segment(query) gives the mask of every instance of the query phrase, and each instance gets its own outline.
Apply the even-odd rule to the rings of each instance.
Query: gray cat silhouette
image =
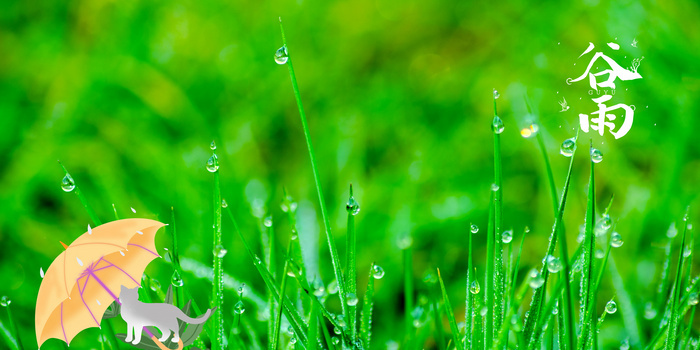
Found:
[[[121,305],[121,316],[127,324],[127,335],[124,341],[131,342],[135,345],[140,343],[143,327],[150,326],[158,328],[162,334],[158,341],[165,342],[173,332],[172,342],[179,342],[178,319],[190,324],[200,324],[206,322],[210,315],[212,310],[208,309],[205,314],[197,318],[191,318],[174,305],[163,303],[143,303],[138,300],[138,287],[131,289],[122,286],[119,298]]]

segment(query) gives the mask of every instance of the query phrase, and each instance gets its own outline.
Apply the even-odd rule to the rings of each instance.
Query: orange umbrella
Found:
[[[124,219],[107,223],[94,228],[83,234],[72,243],[55,259],[46,272],[39,290],[36,309],[35,320],[37,342],[40,347],[48,338],[58,338],[69,344],[76,335],[83,330],[92,327],[99,327],[104,313],[113,301],[118,300],[121,285],[131,288],[139,286],[146,266],[158,256],[154,241],[156,232],[166,224],[148,219]]]

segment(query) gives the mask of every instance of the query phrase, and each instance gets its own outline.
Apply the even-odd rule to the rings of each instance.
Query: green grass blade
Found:
[[[543,157],[544,162],[547,175],[550,192],[551,197],[553,204],[554,215],[557,215],[559,205],[557,201],[558,196],[551,166],[549,159],[547,155],[543,137],[541,132],[537,132],[536,137],[538,144],[540,150]]]
[[[342,311],[347,316],[346,293],[347,293],[342,273],[340,260],[332,233],[321,185],[320,177],[317,166],[316,158],[308,126],[306,117],[302,103],[295,73],[293,68],[292,55],[289,54],[286,64],[288,68],[292,85],[298,108],[307,146],[320,205],[325,228],[326,236],[334,272],[338,285]],[[284,48],[287,44],[281,19],[280,20],[280,27]]]
[[[15,349],[22,350],[24,349],[23,345],[19,336],[19,329],[12,312],[12,307],[9,301],[8,301],[7,305],[3,307],[7,310],[8,320],[8,330],[0,323],[0,327],[2,328],[2,333],[8,344]],[[106,319],[104,323],[109,322]]]
[[[670,276],[671,258],[672,260],[671,251],[671,246],[673,239],[671,239],[667,245],[665,249],[665,256],[664,265],[663,265],[659,283],[656,300],[654,306],[657,311],[655,318],[659,319],[658,320],[657,325],[661,326],[661,321],[666,312],[661,310],[666,307],[665,303],[666,304],[670,282]]]
[[[495,283],[494,270],[495,265],[494,258],[495,250],[494,211],[495,203],[493,190],[490,197],[489,214],[489,218],[487,230],[487,252],[484,291],[484,302],[487,309],[486,316],[486,321],[484,325],[484,343],[485,349],[490,349],[493,343],[494,298],[494,281]]]
[[[95,226],[99,226],[102,222],[99,219],[95,212],[92,208],[88,203],[86,197],[82,193],[77,183],[72,178],[63,164],[59,160],[58,162],[64,171],[66,176],[70,177],[74,184],[74,189],[72,190],[77,196],[93,222]]]
[[[222,201],[221,197],[220,182],[218,167],[218,161],[215,150],[212,157],[217,170],[213,172],[214,178],[213,209],[214,207],[213,230],[213,274],[214,278],[212,287],[211,308],[216,308],[212,316],[213,335],[211,333],[212,349],[224,349],[226,342],[224,332],[223,301],[224,294],[223,269],[222,261],[224,256],[218,253],[222,249],[222,237],[221,222],[222,210],[221,205]]]
[[[594,229],[595,221],[595,195],[594,162],[590,160],[590,173],[588,189],[586,219],[585,220],[585,235],[582,245],[584,246],[583,255],[583,269],[581,281],[581,322],[578,349],[581,350],[586,349],[589,342],[590,333],[595,331],[595,290],[593,290],[593,282],[595,239]]]
[[[613,285],[619,301],[620,306],[620,310],[625,328],[629,337],[631,347],[636,348],[644,348],[643,344],[641,344],[639,324],[635,310],[634,304],[624,284],[624,282],[616,266],[614,257],[611,254],[608,260],[612,278]]]
[[[362,344],[365,349],[369,349],[370,345],[372,328],[372,315],[374,303],[374,262],[370,267],[370,269],[367,286],[363,300],[363,307],[361,317],[360,336]]]
[[[307,350],[316,350],[318,346],[318,314],[317,307],[316,303],[312,302],[310,307],[309,326],[307,336],[308,341]]]
[[[686,313],[690,310],[691,306],[689,302],[691,294],[700,292],[700,276],[697,276],[692,279],[690,289],[680,298],[680,302],[676,306],[676,311],[677,317],[684,317]],[[654,349],[659,349],[664,347],[660,344],[666,334],[668,329],[669,323],[666,323],[659,327],[649,343],[646,347],[647,350]]]
[[[274,324],[274,329],[270,349],[277,349],[277,344],[279,339],[281,324],[283,309],[283,304],[279,303],[278,309],[276,313],[276,318]],[[289,265],[287,261],[285,261],[283,272],[281,278],[282,280],[280,289],[281,291],[281,297],[285,299],[285,295],[287,283],[287,274],[289,270]],[[292,244],[290,240],[287,251],[287,255],[290,256]]]
[[[683,266],[683,260],[687,231],[687,227],[686,223],[688,214],[686,213],[683,219],[683,233],[678,258],[676,274],[674,281],[674,287],[672,293],[670,304],[670,310],[671,310],[668,329],[665,346],[665,350],[671,350],[676,348],[676,342],[678,331],[678,325],[680,320],[681,322],[684,315],[678,316],[676,306],[680,297]]]
[[[283,311],[299,340],[297,344],[305,348],[306,341],[306,335],[308,332],[308,327],[304,322],[302,317],[292,303],[288,298],[281,299],[279,290],[278,290],[273,277],[260,258],[256,256],[241,233],[230,207],[227,207],[226,210],[233,224],[235,231],[241,240],[254,265],[261,276],[265,284],[272,294],[276,301],[283,304]]]
[[[493,342],[494,335],[494,331],[499,329],[503,320],[504,302],[504,287],[505,281],[504,277],[502,243],[501,239],[503,218],[502,212],[503,190],[500,133],[494,132],[494,187],[492,187],[494,197],[493,202],[494,207],[493,212],[493,232],[492,234],[494,259],[493,264],[493,276],[491,276],[493,283],[493,293],[491,296],[493,307],[489,305],[490,314],[487,323],[490,323],[490,327],[487,327],[487,338],[486,347],[490,348]],[[497,116],[496,99],[494,97],[494,116]]]
[[[18,339],[14,334],[14,332],[9,329],[5,325],[0,318],[0,334],[4,338],[6,343],[8,346],[8,348],[15,350],[19,350],[19,347],[17,339]]]
[[[404,296],[405,324],[405,335],[407,348],[412,349],[413,343],[413,336],[414,330],[412,317],[413,305],[413,278],[412,247],[410,246],[403,250],[404,270]]]
[[[170,231],[172,243],[171,259],[171,263],[174,271],[171,280],[171,284],[173,285],[174,301],[174,305],[179,308],[184,306],[184,298],[182,290],[184,283],[182,280],[182,270],[180,263],[178,243],[177,236],[175,215],[174,208],[171,206],[171,222]]]
[[[355,201],[353,194],[352,184],[350,184],[349,197],[347,208],[347,232],[346,236],[347,240],[346,250],[347,248],[346,275],[346,287],[347,293],[357,299],[356,274],[356,245],[355,224],[354,217],[357,212],[355,212]],[[357,337],[356,333],[357,327],[357,304],[348,306],[347,322],[351,339],[355,342]]]
[[[468,241],[468,261],[466,293],[465,324],[465,337],[467,342],[466,347],[470,349],[474,346],[475,343],[473,327],[474,311],[474,296],[470,291],[472,283],[476,280],[473,264],[473,239],[471,231],[467,228]]]
[[[452,334],[452,339],[453,343],[457,345],[457,349],[465,349],[463,344],[460,338],[460,333],[455,318],[444,284],[443,280],[440,273],[440,269],[437,269],[437,272],[442,294],[444,300],[446,313]]]

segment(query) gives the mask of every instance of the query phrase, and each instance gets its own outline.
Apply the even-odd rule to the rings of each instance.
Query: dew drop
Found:
[[[478,294],[480,291],[480,285],[478,281],[479,280],[473,280],[470,285],[469,289],[470,293],[474,294]]]
[[[70,175],[71,174],[66,174],[63,178],[61,182],[61,188],[66,192],[70,192],[74,190],[76,186],[74,181]]]
[[[601,151],[597,149],[593,148],[591,148],[590,152],[591,160],[595,163],[600,163],[603,159],[603,155]]]
[[[494,116],[492,123],[492,131],[496,134],[501,134],[504,130],[504,126],[503,122],[500,117],[496,116]]]
[[[562,264],[559,259],[555,257],[550,255],[547,260],[547,268],[550,273],[555,273],[559,272],[562,268]]]
[[[618,232],[613,232],[611,235],[611,243],[610,243],[612,247],[617,248],[621,247],[624,243],[621,236]]]
[[[613,300],[611,300],[606,303],[605,310],[608,314],[614,314],[617,310],[617,305],[615,301]]]
[[[338,291],[338,285],[336,280],[332,280],[334,281],[330,282],[327,288],[328,293],[331,294],[336,294]]]
[[[690,245],[688,245],[684,248],[683,253],[683,257],[686,258],[690,257],[692,253],[692,249]]]
[[[214,250],[213,252],[215,256],[219,258],[223,258],[227,253],[227,250],[222,246],[224,245],[217,245]]]
[[[262,261],[259,256],[255,255],[255,263],[259,265],[260,264],[262,264]]]
[[[353,293],[347,293],[346,296],[346,302],[348,306],[356,306],[358,303],[358,297]]]
[[[228,206],[228,204],[225,199],[222,199],[221,207],[223,208],[227,208]]]
[[[689,298],[688,301],[689,305],[696,305],[699,303],[700,299],[697,292],[693,292],[689,294]]]
[[[184,282],[180,274],[177,270],[175,270],[172,275],[171,280],[171,284],[176,287],[182,287],[184,284]]]
[[[8,307],[11,303],[11,301],[8,296],[2,296],[0,299],[0,305],[4,307]]]
[[[502,242],[505,244],[507,244],[511,242],[513,238],[513,231],[511,230],[507,230],[502,233]]]
[[[234,308],[234,312],[239,315],[244,313],[245,311],[245,306],[243,302],[242,301],[238,301],[235,305]]]
[[[161,290],[161,285],[159,281],[155,279],[151,278],[150,281],[150,289],[155,292],[157,292]]]
[[[479,230],[478,226],[474,224],[471,224],[470,229],[471,233],[474,234],[478,232]]]
[[[206,166],[206,168],[208,171],[213,173],[217,171],[219,167],[218,163],[218,159],[216,155],[212,155],[207,161]]]
[[[575,138],[570,138],[565,140],[564,140],[560,148],[560,154],[564,155],[566,157],[571,157],[574,153],[576,149],[576,142]]]
[[[500,188],[497,184],[493,183],[492,182],[490,189],[491,187],[491,191],[495,192],[499,190]]]
[[[76,258],[77,262],[80,266],[84,266],[84,264],[77,256]]]
[[[340,341],[338,337],[334,337],[332,338],[332,342],[334,345],[338,345]]]
[[[385,273],[384,269],[380,266],[378,265],[374,265],[373,268],[373,278],[376,279],[381,279],[384,277]]]
[[[264,226],[269,228],[273,226],[272,216],[267,216],[263,221]]]
[[[243,285],[242,283],[240,287],[239,285],[238,292],[241,296],[242,294],[243,293],[245,288],[245,284],[243,282]]]
[[[275,52],[274,57],[276,63],[282,65],[287,63],[289,57],[288,52],[286,46],[282,46]]]
[[[654,308],[651,302],[647,302],[645,306],[644,315],[645,319],[646,319],[650,320],[655,318],[657,314],[657,312]]]
[[[544,279],[539,272],[535,269],[534,269],[530,272],[529,276],[530,278],[529,282],[529,286],[534,289],[540,288],[544,283]]]
[[[600,259],[601,259],[605,256],[605,252],[601,249],[596,249],[594,253],[595,258]]]
[[[210,145],[210,149],[213,151],[217,149],[215,142],[216,141],[212,141]]]
[[[351,196],[348,201],[346,205],[346,208],[347,212],[354,216],[358,214],[360,211],[360,207],[359,203],[355,200],[353,196]]]
[[[314,289],[313,294],[317,297],[323,297],[325,294],[326,290],[321,280],[320,279],[316,279],[314,282],[313,287]]]
[[[494,99],[498,99],[500,97],[500,93],[495,89],[493,89],[493,97]]]

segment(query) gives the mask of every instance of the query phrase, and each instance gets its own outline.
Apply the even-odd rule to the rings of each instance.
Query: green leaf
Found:
[[[446,313],[451,330],[452,334],[452,341],[456,345],[458,349],[465,349],[463,344],[460,338],[460,334],[450,302],[444,284],[441,274],[439,269],[437,269],[438,277],[441,289],[442,295],[444,300]]]
[[[372,314],[374,302],[373,298],[374,296],[374,264],[371,264],[367,286],[363,300],[363,307],[361,315],[360,337],[362,344],[366,349],[370,348],[372,321]]]

